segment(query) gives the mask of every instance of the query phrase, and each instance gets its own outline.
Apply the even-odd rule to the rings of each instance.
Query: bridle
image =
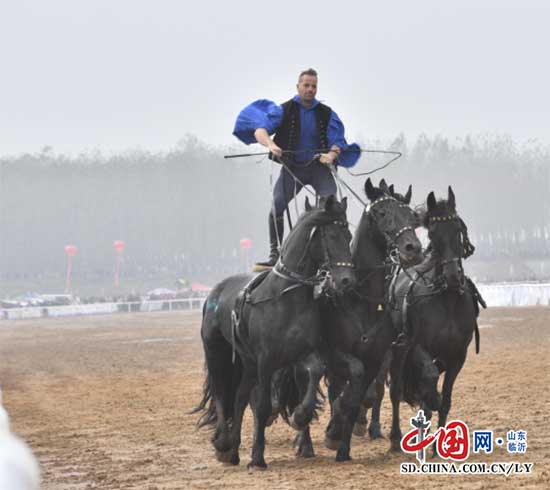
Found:
[[[394,232],[390,231],[382,231],[380,226],[376,226],[384,236],[386,242],[387,252],[387,256],[393,257],[392,262],[396,260],[400,261],[399,256],[397,241],[401,235],[408,231],[414,231],[414,227],[407,225]],[[410,206],[401,202],[397,199],[391,196],[385,196],[375,200],[365,208],[365,214],[376,223],[377,222],[376,213],[372,213],[372,210],[381,203],[389,201],[392,201],[396,203],[398,207],[405,208],[412,212],[413,212]]]
[[[463,252],[466,250],[465,245],[465,241],[471,246],[464,231],[465,226],[461,218],[456,213],[443,216],[434,216],[428,218],[428,222],[431,224],[442,222],[448,222],[455,221],[459,223],[461,229],[460,233],[461,243],[461,249],[457,256],[446,259],[439,258],[436,252],[436,268],[438,265],[442,268],[447,265],[454,263],[456,263],[458,267],[460,275],[459,278],[459,285],[456,289],[460,294],[464,294],[465,277],[462,265]],[[443,289],[450,289],[446,281],[441,277],[440,281]],[[442,271],[438,276],[442,276],[443,276]]]
[[[412,292],[412,287],[416,285],[427,288],[430,292],[422,293],[418,293],[410,296],[414,298],[419,298],[436,295],[446,290],[456,290],[461,296],[464,292],[464,288],[466,279],[462,265],[462,260],[466,256],[461,252],[456,256],[446,259],[442,259],[437,252],[430,243],[427,250],[431,252],[433,259],[431,266],[421,272],[416,271],[416,278],[406,269],[397,268],[393,274],[392,283],[395,287],[395,280],[398,274],[402,272],[406,275],[410,282],[410,290],[407,296]],[[462,250],[467,250],[467,246],[473,248],[467,237],[462,219],[456,214],[450,214],[452,215],[429,217],[428,221],[431,225],[435,222],[448,222],[456,220],[461,224]],[[443,273],[443,266],[457,262],[460,273],[459,284],[457,289],[449,287]],[[426,282],[425,274],[431,270],[435,270],[434,276],[431,282]]]
[[[279,258],[272,271],[278,276],[297,283],[308,286],[320,287],[321,291],[326,294],[332,277],[331,271],[336,267],[341,267],[353,269],[354,267],[353,262],[343,262],[339,261],[333,262],[328,249],[325,227],[331,225],[337,225],[347,229],[349,224],[343,220],[333,220],[333,221],[320,225],[313,226],[309,234],[308,240],[304,248],[304,251],[294,270],[284,264],[282,254]],[[321,244],[323,252],[324,261],[314,275],[307,276],[300,272],[303,268],[305,260],[308,255],[311,244],[317,230],[319,230],[321,237]]]
[[[386,195],[376,199],[366,206],[364,212],[368,219],[372,221],[384,238],[386,250],[384,254],[385,258],[384,262],[378,266],[372,267],[373,270],[359,281],[356,284],[355,289],[357,293],[359,297],[368,301],[381,303],[385,301],[385,297],[375,297],[358,293],[361,286],[374,274],[381,270],[389,270],[386,279],[391,278],[395,271],[402,268],[401,258],[399,250],[397,245],[397,241],[401,235],[408,231],[414,231],[415,227],[408,225],[403,227],[394,232],[390,231],[383,231],[381,226],[377,222],[376,214],[372,212],[374,208],[384,202],[392,201],[396,203],[398,207],[405,208],[412,213],[414,213],[410,206],[400,201],[394,197]]]

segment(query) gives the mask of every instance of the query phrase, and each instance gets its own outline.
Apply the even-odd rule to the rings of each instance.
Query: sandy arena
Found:
[[[0,380],[4,393],[4,403],[12,419],[12,428],[28,441],[41,463],[44,490],[111,489],[151,490],[201,488],[363,489],[467,488],[471,489],[550,488],[550,308],[491,309],[481,315],[481,353],[477,357],[471,345],[468,359],[456,385],[449,420],[460,417],[472,429],[493,429],[496,436],[504,436],[508,430],[527,430],[528,449],[525,455],[510,455],[500,447],[492,455],[472,456],[469,461],[514,461],[535,463],[532,476],[420,476],[399,474],[399,462],[414,461],[414,456],[388,454],[388,439],[373,441],[353,437],[352,462],[334,463],[334,453],[323,447],[323,432],[327,422],[326,412],[312,428],[317,458],[305,460],[296,459],[292,447],[294,432],[280,420],[267,430],[266,460],[269,470],[248,472],[252,432],[251,415],[246,411],[240,467],[225,466],[215,460],[208,430],[196,430],[197,415],[187,415],[201,398],[203,375],[203,355],[200,337],[200,315],[176,312],[0,322]],[[383,434],[389,434],[390,417],[389,402],[386,396],[382,416]],[[409,430],[408,419],[414,411],[403,405],[402,430]]]

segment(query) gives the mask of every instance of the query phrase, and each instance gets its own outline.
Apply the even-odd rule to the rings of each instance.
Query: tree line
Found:
[[[112,275],[114,260],[113,241],[125,241],[123,273],[152,279],[161,274],[209,282],[244,269],[251,260],[263,257],[267,251],[267,217],[271,203],[270,178],[273,184],[280,170],[261,157],[226,160],[223,155],[234,151],[242,152],[242,148],[212,147],[189,135],[175,149],[160,153],[138,150],[107,156],[94,152],[68,157],[45,147],[40,153],[4,157],[0,159],[0,279],[6,285],[12,280],[40,281],[45,276],[63,276],[65,269],[64,245],[73,244],[79,247],[73,272],[90,282],[99,282]],[[431,189],[440,197],[445,197],[449,183],[453,186],[461,215],[468,224],[478,257],[493,257],[499,254],[546,258],[550,256],[550,150],[545,146],[534,142],[519,146],[507,137],[469,137],[451,142],[447,138],[422,136],[411,144],[401,135],[390,142],[363,142],[364,147],[387,147],[403,152],[403,158],[372,177],[377,182],[382,176],[400,192],[413,183],[413,202],[422,203]],[[384,163],[384,155],[364,154],[355,171],[367,171]],[[361,193],[365,177],[353,177],[341,168],[340,174]],[[253,242],[250,258],[238,245],[244,236]]]

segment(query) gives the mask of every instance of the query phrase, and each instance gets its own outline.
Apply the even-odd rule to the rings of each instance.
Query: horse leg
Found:
[[[256,380],[256,375],[254,367],[245,365],[243,368],[242,376],[235,396],[231,432],[231,447],[228,462],[234,465],[240,464],[239,449],[241,441],[241,432],[243,415],[250,398],[250,394]]]
[[[319,382],[324,372],[324,364],[317,353],[313,352],[295,367],[295,377],[301,401],[294,411],[290,419],[290,425],[296,430],[301,431],[310,423],[314,415],[317,404],[317,395]]]
[[[248,468],[253,468],[266,469],[267,465],[264,458],[265,444],[265,429],[272,409],[271,404],[271,385],[272,371],[267,370],[265,366],[260,363],[258,369],[258,376],[257,397],[253,412],[255,425],[254,434],[254,439],[251,458],[251,462],[248,464]]]
[[[374,381],[369,385],[354,428],[354,434],[360,437],[364,436],[367,431],[367,424],[368,420],[367,415],[368,409],[372,407],[371,416],[371,421],[368,430],[371,441],[382,437],[380,422],[380,410],[385,390],[385,384],[392,358],[392,353],[389,349],[385,355],[379,370]]]
[[[390,451],[401,451],[401,445],[402,433],[400,427],[400,404],[402,396],[402,371],[406,356],[404,354],[393,358],[390,367],[390,397],[392,405],[392,425],[390,433]]]
[[[371,385],[367,391],[367,396],[371,388],[373,388],[374,393],[370,393],[375,397],[371,400],[372,406],[371,417],[371,421],[368,430],[371,441],[383,437],[381,432],[380,419],[380,411],[381,405],[384,395],[385,390],[384,381],[380,382],[377,378]]]
[[[231,357],[231,349],[229,345],[222,337],[213,335],[209,336],[205,335],[204,342],[204,347],[208,376],[208,383],[215,410],[215,416],[216,426],[211,441],[216,451],[216,457],[221,461],[225,461],[231,446],[230,434],[228,420],[231,416],[232,412],[232,380],[234,376],[238,376],[240,364],[233,364]]]
[[[336,369],[342,373],[344,378],[349,380],[348,384],[341,395],[336,399],[333,405],[333,416],[326,434],[326,445],[332,450],[336,445],[335,435],[340,437],[337,450],[336,461],[343,461],[350,460],[350,449],[352,432],[366,387],[364,384],[364,368],[362,362],[358,359],[348,354],[340,352],[333,353],[332,360],[335,364]],[[341,429],[339,433],[334,429]]]
[[[297,456],[304,458],[313,458],[315,455],[311,438],[309,425],[312,419],[315,415],[318,402],[317,395],[319,382],[324,372],[324,364],[317,353],[312,353],[303,361],[297,364],[295,371],[295,379],[298,389],[301,401],[292,414],[290,421],[290,425],[294,428],[299,431],[294,442],[294,447],[298,446]]]
[[[442,401],[439,409],[438,424],[438,428],[446,426],[447,417],[451,407],[451,400],[453,387],[457,377],[462,368],[466,358],[466,352],[464,352],[455,364],[453,364],[446,370],[443,383],[442,392]],[[433,448],[434,456],[437,455],[435,443]]]
[[[339,351],[334,351],[330,357],[329,368],[329,398],[331,405],[331,417],[325,433],[325,446],[329,449],[336,450],[340,447],[345,420],[345,414],[342,408],[342,400],[345,394],[348,390],[351,369],[350,364],[352,356]]]
[[[331,416],[332,418],[333,412],[333,403],[343,391],[346,385],[345,381],[340,378],[333,373],[329,371],[327,375],[328,385],[328,394]]]
[[[297,457],[304,458],[311,458],[315,457],[315,454],[311,437],[310,432],[310,425],[307,425],[304,429],[297,434],[294,443],[294,447],[298,447],[296,454]]]
[[[374,396],[369,397],[369,393],[367,391],[367,398],[370,398],[372,408],[371,417],[371,422],[368,429],[370,437],[372,440],[384,437],[381,432],[380,419],[380,410],[385,391],[385,385],[392,360],[393,360],[393,353],[391,349],[388,349],[383,359],[382,364],[377,374],[374,385]],[[373,387],[373,383],[369,388]]]
[[[349,454],[351,446],[351,437],[356,420],[362,404],[361,399],[367,388],[373,381],[376,376],[376,370],[369,368],[365,371],[364,365],[360,362],[360,371],[358,366],[354,366],[355,374],[351,379],[349,387],[351,397],[347,398],[343,398],[344,404],[344,409],[347,412],[346,423],[344,427],[342,442],[337,454],[336,460],[341,461],[350,460],[351,458]]]
[[[432,410],[425,401],[421,401],[420,405],[420,409],[424,412],[424,417],[425,415],[426,422],[431,422],[432,416],[433,416],[433,412]],[[436,447],[437,443],[433,443],[432,446],[431,451],[432,449],[432,454],[435,458],[437,456]],[[430,427],[427,431],[427,433],[429,433],[433,430],[431,424]]]
[[[365,400],[361,405],[358,414],[355,425],[354,424],[353,434],[358,437],[364,437],[367,431],[367,412],[368,408]]]

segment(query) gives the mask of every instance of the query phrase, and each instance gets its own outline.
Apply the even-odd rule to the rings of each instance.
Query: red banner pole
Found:
[[[119,286],[120,263],[120,261],[121,255],[117,250],[116,257],[115,277],[115,288],[118,288]]]
[[[71,282],[71,278],[72,260],[72,256],[68,255],[67,258],[67,265],[66,284],[66,293],[70,293]]]

